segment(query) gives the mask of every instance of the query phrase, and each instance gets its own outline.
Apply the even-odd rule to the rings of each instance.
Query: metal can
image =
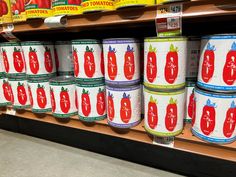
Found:
[[[26,0],[13,0],[15,1],[11,1],[11,6],[12,14],[13,22],[19,22],[26,21],[25,3]]]
[[[202,38],[201,45],[201,54],[199,66],[198,81],[197,83],[199,87],[209,90],[229,92],[236,92],[236,59],[235,61],[236,54],[236,35],[230,35],[224,34],[226,35],[220,35],[206,36]]]
[[[51,6],[52,0],[45,0],[41,1],[43,0],[34,1],[30,0],[32,1],[27,1],[25,5],[25,7],[27,19],[36,18],[46,18],[52,16],[53,16],[53,12],[51,8]]]
[[[51,110],[50,92],[49,80],[47,79],[43,80],[28,80],[28,89],[30,101],[31,107],[31,111],[35,113],[40,113],[51,112],[52,108]]]
[[[114,88],[107,86],[106,87],[106,94],[107,110],[108,124],[113,127],[120,128],[130,128],[135,126],[139,124],[141,120],[141,86],[139,85],[135,85],[137,86],[132,86],[124,88]]]
[[[151,38],[145,38],[144,49],[145,52],[144,57],[144,84],[147,88],[159,90],[161,89],[165,90],[182,89],[185,85],[186,68],[187,54],[187,38],[183,37],[167,38],[160,38],[155,37]]]
[[[182,90],[174,92],[157,92],[151,91],[145,88],[144,90],[144,94],[145,102],[144,101],[145,109],[144,124],[147,132],[153,135],[161,137],[168,137],[175,136],[181,133],[183,129],[183,122],[185,114],[185,90]]]
[[[104,62],[102,52],[102,46],[100,41],[99,40],[91,39],[83,39],[79,40],[73,40],[72,43],[72,48],[74,63],[74,74],[77,82],[88,82],[90,83],[93,82],[102,82],[104,79]]]
[[[94,12],[103,11],[107,11],[114,10],[114,4],[113,0],[83,0],[81,4],[82,8],[82,12],[85,13]]]
[[[155,0],[115,0],[115,7],[116,9],[130,7],[145,6],[155,5]]]
[[[1,0],[1,18],[2,24],[12,23],[13,22],[12,20],[11,5],[10,0]]]
[[[133,38],[115,38],[111,39],[107,39],[103,40],[103,46],[105,69],[105,81],[107,85],[116,86],[134,85],[140,83],[140,41]]]
[[[51,99],[52,113],[54,117],[63,118],[69,118],[69,117],[77,114],[78,110],[76,107],[76,96],[75,94],[76,90],[75,85],[75,81],[73,77],[71,76],[60,76],[52,79],[50,79],[50,93]]]
[[[26,74],[25,65],[25,61],[21,46],[20,47],[20,43],[14,42],[4,42],[6,43],[1,43],[1,53],[6,74],[9,77],[19,76],[23,76],[23,78]]]
[[[191,123],[192,121],[194,101],[194,92],[195,82],[187,82],[186,91],[186,113],[184,121],[186,123]]]
[[[74,75],[74,71],[72,55],[72,45],[70,41],[56,41],[55,44],[55,49],[54,53],[55,53],[56,66],[59,76],[64,75]]]
[[[102,120],[106,118],[106,108],[105,93],[106,95],[105,88],[105,84],[103,83],[99,83],[101,84],[85,84],[87,85],[81,84],[77,84],[78,103],[79,107],[78,116],[79,114],[79,119],[86,122],[92,122]]]
[[[54,51],[54,47],[52,42],[38,41],[29,41],[27,42],[23,42],[21,43],[23,50],[23,51],[25,58],[26,66],[27,70],[26,71],[27,77],[31,79],[38,78],[49,78],[56,75],[56,68]]]
[[[11,101],[14,109],[21,109],[30,108],[30,103],[28,90],[27,86],[27,82],[26,78],[18,77],[14,77],[16,78],[8,78],[10,86],[9,91],[12,96],[12,97]]]
[[[7,78],[1,77],[0,78],[0,89],[1,87],[0,92],[0,107],[4,106],[11,105],[12,95],[12,90],[9,83]]]
[[[52,0],[52,4],[53,14],[54,16],[61,15],[72,15],[81,14],[81,0],[54,0],[53,2]]]
[[[195,91],[195,97],[194,116],[192,122],[193,127],[192,131],[194,135],[203,140],[212,143],[223,144],[230,143],[236,140],[236,96],[235,94],[225,94],[205,91],[200,89],[196,86]]]

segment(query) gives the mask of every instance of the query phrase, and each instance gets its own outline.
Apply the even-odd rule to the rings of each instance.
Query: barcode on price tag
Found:
[[[174,148],[174,137],[160,137],[154,136],[153,139],[153,144],[167,147]]]

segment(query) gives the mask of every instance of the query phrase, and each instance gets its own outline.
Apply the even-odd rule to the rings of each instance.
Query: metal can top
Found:
[[[202,39],[236,39],[236,33],[230,33],[228,34],[217,34],[204,36],[203,35]]]
[[[26,78],[26,74],[25,76],[15,76],[13,77],[9,76],[8,79],[10,81],[21,81],[28,80]]]
[[[4,43],[0,43],[0,46],[20,46],[20,43],[18,42],[2,42]]]
[[[149,90],[146,88],[144,88],[144,92],[150,93],[156,95],[167,95],[165,96],[173,95],[177,95],[185,93],[185,89],[180,90],[171,92],[167,91],[169,92],[166,92],[162,91],[164,92],[160,91],[153,91]]]
[[[55,45],[71,45],[73,43],[70,41],[55,41]]]
[[[130,91],[137,90],[141,88],[141,85],[137,85],[133,86],[126,86],[125,88],[123,87],[118,88],[120,87],[112,87],[106,86],[107,91],[108,90],[115,91]]]
[[[175,41],[187,41],[188,39],[187,37],[181,36],[177,36],[173,37],[148,37],[144,39],[144,42],[167,42],[172,41],[170,42]]]
[[[50,81],[50,85],[58,85],[56,86],[61,85],[70,85],[75,83],[75,78],[72,76],[57,76],[59,77],[55,77],[49,80]]]
[[[85,88],[96,87],[105,86],[105,83],[103,82],[101,83],[96,83],[82,84],[84,83],[80,84],[82,83],[77,83],[76,86],[81,87],[87,87]]]
[[[226,92],[220,92],[208,91],[201,88],[199,88],[196,84],[195,88],[195,92],[199,93],[200,94],[212,97],[227,98],[236,98],[236,95],[234,91],[234,93]]]
[[[40,45],[52,45],[54,44],[50,41],[25,41],[20,43],[22,44],[20,45],[25,46]]]
[[[71,44],[101,44],[100,40],[94,39],[78,39],[70,41],[73,43]]]
[[[140,43],[140,40],[133,38],[107,38],[109,39],[105,39],[103,40],[103,44],[119,44],[134,43]]]

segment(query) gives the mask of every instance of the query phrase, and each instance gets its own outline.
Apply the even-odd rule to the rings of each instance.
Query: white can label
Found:
[[[11,94],[12,94],[10,86],[7,78],[0,78],[0,99],[1,97],[0,102],[0,106],[4,106],[12,104],[11,103],[11,98],[12,98]]]

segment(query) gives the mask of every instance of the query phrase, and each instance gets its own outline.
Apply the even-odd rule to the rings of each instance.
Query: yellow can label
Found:
[[[1,4],[2,6],[2,10],[1,8],[2,12],[1,11],[2,18],[1,16],[2,20],[2,24],[6,23],[10,23],[14,22],[12,20],[12,15],[11,11],[10,0],[2,0]]]
[[[25,0],[11,0],[11,6],[12,14],[13,22],[17,22],[26,21],[25,3]]]
[[[83,13],[84,12],[100,11],[105,11],[114,10],[114,2],[111,0],[92,0],[88,1],[81,3]]]
[[[52,2],[53,14],[56,15],[74,15],[83,13],[81,11],[81,7],[79,2],[77,1],[73,1],[71,2],[67,0],[55,0]],[[71,4],[72,3],[74,4]]]
[[[149,5],[153,5],[155,4],[155,0],[115,0],[115,8],[118,8],[131,6],[135,6],[139,5],[138,6],[142,5],[145,6]]]
[[[156,4],[162,4],[172,2],[185,1],[183,0],[156,0]]]

